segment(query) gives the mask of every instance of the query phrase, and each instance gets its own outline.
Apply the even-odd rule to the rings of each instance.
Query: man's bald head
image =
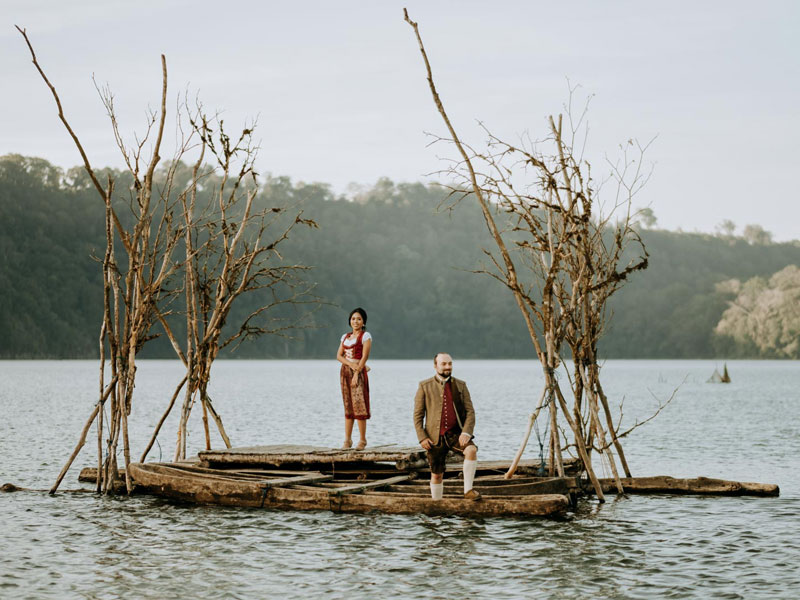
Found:
[[[438,374],[442,377],[448,377],[452,374],[453,361],[452,357],[447,353],[439,352],[434,357],[434,364],[437,375]]]

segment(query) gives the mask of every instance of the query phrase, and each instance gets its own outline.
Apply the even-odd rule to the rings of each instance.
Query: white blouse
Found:
[[[356,343],[358,336],[356,336],[346,341],[345,340],[349,334],[344,334],[340,341],[345,347],[353,347]],[[373,339],[369,332],[364,332],[362,339],[362,344],[369,340]]]

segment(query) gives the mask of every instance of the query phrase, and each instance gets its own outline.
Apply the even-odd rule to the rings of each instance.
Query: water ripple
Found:
[[[626,391],[626,415],[635,418],[649,411],[648,385],[657,391],[660,379],[680,382],[682,371],[696,369],[695,378],[662,416],[625,442],[629,461],[637,473],[716,476],[781,484],[781,498],[708,498],[688,496],[612,497],[603,506],[588,498],[563,519],[479,519],[375,514],[351,515],[189,506],[146,497],[106,498],[92,494],[0,493],[0,598],[259,598],[263,597],[353,599],[384,597],[474,598],[794,598],[800,586],[800,485],[796,480],[800,450],[800,401],[796,384],[800,370],[792,363],[738,363],[738,387],[705,386],[697,363],[658,361],[608,364],[610,394]],[[95,381],[93,363],[51,362],[44,378],[41,364],[0,363],[0,407],[6,419],[0,431],[0,482],[47,489],[73,445],[83,417],[80,406],[91,406]],[[269,400],[277,407],[273,415],[291,415],[292,404],[266,396],[293,398],[293,389],[256,385],[260,378],[300,369],[312,386],[305,390],[311,443],[331,443],[329,400],[315,383],[327,377],[328,364],[304,361],[302,365],[250,362],[221,365],[215,396],[232,434],[241,444],[280,441],[286,418],[270,420],[263,409]],[[522,371],[523,361],[474,362],[463,367],[477,403],[485,400],[499,370],[505,371],[503,398],[523,398],[501,415],[478,405],[482,457],[501,458],[511,454],[517,441],[506,434],[509,418],[524,422],[525,393],[539,384],[535,370]],[[413,380],[422,363],[376,361],[374,381],[379,405],[370,441],[413,443],[413,431],[406,431],[410,393],[393,382]],[[141,402],[133,425],[139,440],[159,415],[160,393],[174,366],[161,362],[142,365]],[[251,399],[236,410],[225,406],[227,391]],[[752,401],[754,394],[774,404],[768,412]],[[66,395],[75,401],[70,406],[60,401]],[[73,473],[65,487],[75,488]]]

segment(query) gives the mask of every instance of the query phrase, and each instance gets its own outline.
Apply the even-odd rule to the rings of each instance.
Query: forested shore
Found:
[[[347,329],[346,316],[351,308],[362,305],[369,313],[368,328],[375,338],[374,358],[421,358],[445,349],[460,358],[531,358],[534,352],[512,297],[496,280],[473,272],[485,261],[481,248],[490,246],[480,212],[468,199],[450,211],[442,209],[446,194],[439,187],[383,180],[344,197],[333,194],[325,184],[302,184],[278,177],[265,180],[258,200],[264,205],[296,205],[320,227],[293,235],[284,249],[284,260],[314,267],[305,277],[316,284],[314,292],[321,302],[302,328],[292,331],[289,338],[267,336],[244,343],[226,357],[253,358],[326,358],[334,355],[339,337]],[[0,358],[96,358],[102,307],[101,267],[95,258],[105,247],[103,206],[80,168],[64,172],[41,159],[9,155],[0,160]],[[800,357],[792,336],[792,309],[770,306],[764,313],[780,320],[764,325],[764,334],[777,340],[768,344],[736,334],[738,324],[718,326],[731,302],[758,302],[759,293],[797,288],[800,243],[754,243],[728,233],[719,235],[641,229],[650,257],[648,270],[636,275],[611,301],[613,312],[599,349],[602,358],[749,358]],[[168,342],[158,338],[144,347],[143,357],[173,358]],[[291,310],[304,312],[310,305],[298,305]],[[254,306],[238,308],[244,316]]]

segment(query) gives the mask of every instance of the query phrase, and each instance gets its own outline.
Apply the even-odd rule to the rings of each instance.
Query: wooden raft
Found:
[[[474,486],[484,497],[477,502],[463,499],[462,462],[448,463],[444,481],[444,500],[434,501],[430,498],[425,450],[392,445],[376,446],[364,451],[346,450],[304,445],[271,445],[199,452],[199,460],[170,463],[131,464],[130,468],[136,491],[193,503],[249,507],[303,510],[331,510],[337,512],[380,512],[402,514],[485,516],[542,516],[563,514],[583,493],[591,493],[589,483],[574,477],[540,477],[541,463],[535,460],[522,461],[515,477],[506,480],[505,475],[510,463],[506,461],[479,461]],[[705,478],[685,479],[658,476],[622,479],[625,494],[690,494],[778,496],[779,486]],[[603,479],[599,481],[605,493],[616,493],[615,480]],[[80,479],[86,481],[96,480],[96,469],[83,469]]]
[[[361,451],[351,449],[347,450],[305,445],[268,445],[203,451],[199,452],[200,466],[211,468],[225,468],[233,466],[249,466],[260,467],[264,466],[281,467],[288,465],[301,465],[308,468],[315,468],[321,465],[342,465],[362,463],[394,463],[402,470],[414,466],[426,465],[425,450],[419,447],[402,447],[395,445],[373,446]]]
[[[202,451],[198,453],[200,467],[224,469],[240,467],[267,468],[271,467],[322,470],[357,468],[369,468],[372,473],[380,469],[382,464],[389,467],[393,462],[396,470],[404,471],[413,470],[423,473],[428,471],[426,451],[420,447],[403,447],[393,444],[369,447],[362,451],[350,449],[346,450],[318,446],[281,444]],[[505,473],[510,465],[510,461],[478,461],[478,473]],[[541,467],[541,461],[532,459],[520,460],[516,473],[520,475],[537,475]],[[447,472],[458,472],[462,470],[462,464],[457,456],[453,461],[447,463]],[[577,460],[565,459],[565,468],[574,470]]]

